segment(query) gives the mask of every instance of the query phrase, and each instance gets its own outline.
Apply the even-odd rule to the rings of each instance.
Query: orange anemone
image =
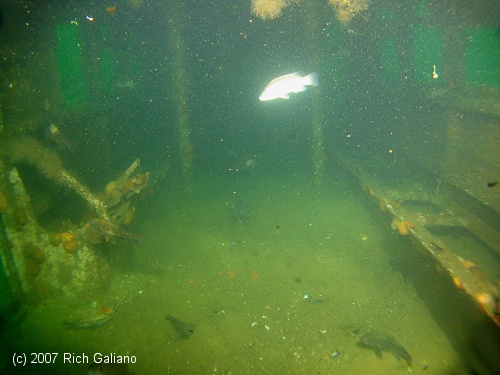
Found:
[[[398,224],[397,228],[399,233],[404,236],[409,234],[408,228],[410,228],[414,227],[413,223],[406,221],[402,221]]]
[[[492,295],[486,292],[474,292],[473,296],[478,304],[482,311],[489,315],[490,315],[494,312],[495,308],[495,300]]]
[[[104,305],[106,306],[101,306],[99,310],[100,313],[109,315],[113,313],[113,308],[109,306]]]
[[[454,283],[456,287],[460,289],[465,290],[465,287],[461,280],[456,276],[452,276],[454,277],[452,278]]]
[[[469,271],[473,268],[475,268],[477,267],[476,264],[469,260],[463,260],[462,263],[463,267],[468,271]]]
[[[65,243],[72,241],[75,237],[73,234],[66,232],[64,232],[60,234],[60,242]]]
[[[79,242],[73,239],[72,240],[64,243],[64,247],[65,249],[68,253],[72,253],[76,251],[79,246]]]
[[[49,241],[52,245],[58,247],[61,242],[61,234],[59,233],[49,233],[48,237],[49,239]]]
[[[384,212],[387,211],[387,206],[388,202],[385,198],[381,198],[381,200],[380,198],[378,202],[379,208],[380,210]]]

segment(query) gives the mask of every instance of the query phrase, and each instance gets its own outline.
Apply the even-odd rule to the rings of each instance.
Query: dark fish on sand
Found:
[[[133,375],[133,373],[128,370],[127,364],[123,363],[94,363],[90,365],[87,371],[87,375]]]
[[[412,358],[408,352],[399,342],[394,336],[389,334],[378,332],[369,332],[359,338],[359,342],[355,344],[360,347],[369,349],[373,350],[377,357],[380,358],[382,357],[382,351],[389,352],[399,361],[402,359],[404,359],[410,367],[412,363]]]
[[[193,333],[196,326],[195,324],[187,323],[189,322],[184,322],[180,320],[169,314],[167,314],[164,320],[168,320],[170,322],[176,333],[175,339],[188,339]]]
[[[111,315],[105,314],[99,313],[101,314],[94,314],[90,316],[74,321],[70,322],[66,321],[63,321],[63,327],[71,329],[82,329],[84,328],[91,329],[99,327],[105,324],[111,320]]]

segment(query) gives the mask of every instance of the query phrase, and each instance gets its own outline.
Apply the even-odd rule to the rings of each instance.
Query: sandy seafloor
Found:
[[[460,359],[412,286],[392,266],[387,247],[402,243],[391,238],[399,236],[373,215],[372,202],[352,182],[331,178],[318,188],[305,176],[294,175],[260,178],[249,170],[231,179],[213,178],[202,181],[188,194],[173,185],[157,194],[147,211],[139,212],[137,229],[143,232],[144,240],[138,244],[115,245],[113,278],[107,293],[100,298],[82,301],[46,301],[29,314],[26,320],[11,330],[17,346],[29,350],[85,353],[90,357],[96,352],[134,355],[138,361],[128,368],[136,374],[330,374],[465,374]],[[380,360],[372,351],[355,346],[359,336],[371,330],[388,332],[396,336],[413,357],[413,366],[409,368],[386,352]],[[60,321],[74,319],[91,306],[111,305],[114,310],[112,320],[102,327],[92,330],[65,330]],[[198,326],[187,340],[176,340],[171,326],[164,318],[167,313]],[[45,368],[50,373],[85,373],[86,365],[57,365]],[[236,194],[246,209],[240,221],[233,210]],[[312,301],[303,300],[304,293],[310,293]],[[336,358],[330,356],[336,349],[340,354]]]

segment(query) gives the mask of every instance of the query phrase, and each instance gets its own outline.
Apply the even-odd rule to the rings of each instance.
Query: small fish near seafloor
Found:
[[[266,86],[259,98],[259,100],[264,101],[272,100],[278,98],[289,99],[289,93],[298,93],[307,90],[307,86],[319,86],[317,73],[313,72],[305,76],[301,76],[299,72],[289,74],[284,75],[274,79]]]
[[[92,218],[84,227],[84,236],[86,240],[93,244],[97,244],[102,242],[103,237],[108,240],[112,238],[119,238],[129,240],[135,240],[139,241],[142,236],[139,234],[129,233],[125,231],[119,226],[107,220],[98,218]]]
[[[236,197],[233,204],[229,207],[229,214],[232,221],[237,221],[241,223],[246,219],[249,217],[248,210],[248,206],[238,197]]]
[[[87,371],[87,375],[133,375],[133,373],[128,370],[128,365],[124,363],[94,363],[90,365]]]
[[[99,313],[101,314],[94,314],[90,316],[82,318],[78,320],[69,322],[70,321],[63,321],[64,328],[73,329],[92,329],[97,328],[107,323],[111,320],[111,315],[105,314]]]
[[[359,347],[373,350],[377,357],[378,358],[382,358],[382,351],[390,352],[399,362],[403,358],[407,362],[408,366],[411,366],[412,362],[411,356],[408,352],[399,342],[395,337],[389,334],[378,332],[369,332],[359,338],[359,342],[355,344]]]

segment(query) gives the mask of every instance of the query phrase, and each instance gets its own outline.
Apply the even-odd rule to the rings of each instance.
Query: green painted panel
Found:
[[[104,90],[104,92],[108,93],[112,92],[116,90],[116,86],[113,84],[117,78],[116,67],[116,59],[114,54],[111,50],[107,49],[102,51],[101,56],[100,65],[102,77],[102,81]]]
[[[128,71],[130,75],[133,79],[139,79],[141,74],[141,70],[139,66],[139,60],[136,54],[130,54],[128,62]],[[141,43],[140,39],[136,37],[137,36],[130,31],[128,39],[128,49],[131,51],[135,51],[140,49]]]
[[[0,262],[0,314],[3,314],[7,309],[7,308],[13,301],[14,296],[12,292],[11,287],[8,276],[7,277],[7,272],[4,266],[3,262]],[[5,249],[0,249],[0,251],[5,251]]]
[[[7,269],[10,267],[6,264],[12,257],[10,246],[4,224],[3,218],[0,214],[0,316],[4,316],[7,312],[8,308],[19,301],[16,301],[16,295],[14,292],[14,287],[8,273]],[[3,359],[1,354],[0,356],[0,368],[4,368],[2,361]]]
[[[442,54],[442,40],[436,28],[432,27],[425,27],[417,27],[414,32],[414,56],[415,76],[416,82],[428,82],[433,80],[432,74],[433,70],[433,66],[436,66],[437,73],[440,73]]]
[[[469,43],[466,54],[466,80],[468,84],[479,85],[486,85],[500,87],[500,29],[488,28],[478,28],[473,30],[469,30],[466,34],[467,39]]]
[[[57,41],[57,63],[60,87],[65,105],[69,107],[74,107],[82,104],[88,99],[88,86],[82,71],[81,42],[78,35],[78,27],[70,22],[65,24],[61,24],[56,27]]]

